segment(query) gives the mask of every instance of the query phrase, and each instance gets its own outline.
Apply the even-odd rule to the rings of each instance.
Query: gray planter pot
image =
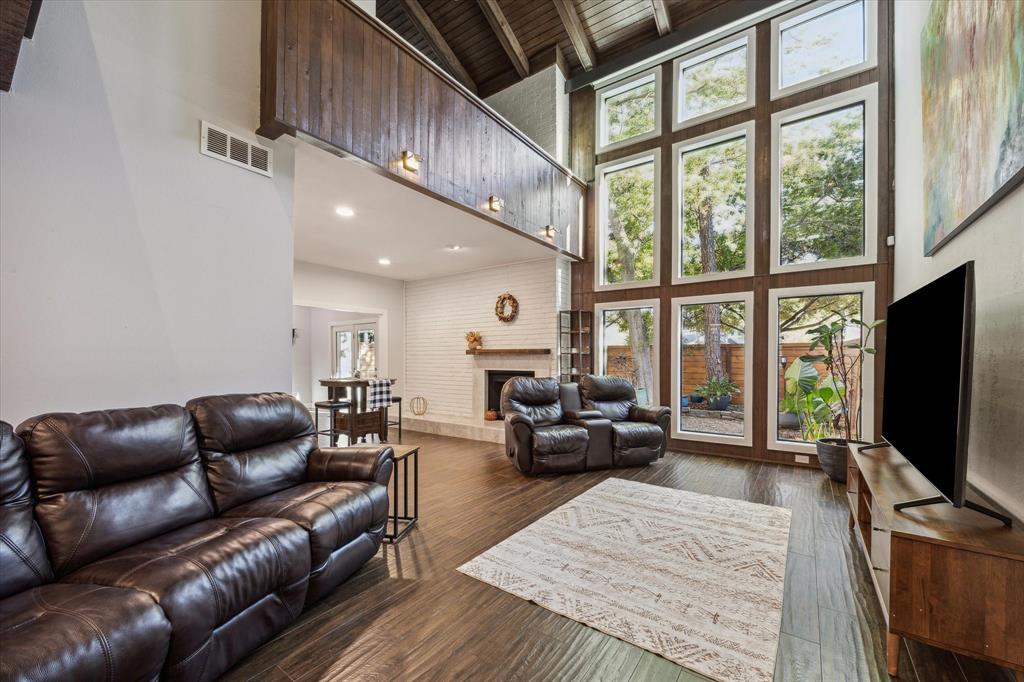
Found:
[[[816,441],[816,447],[819,464],[822,469],[830,479],[845,484],[847,480],[847,458],[848,446],[850,442],[862,444],[867,444],[863,441],[850,441],[840,438],[825,438]]]
[[[783,412],[778,415],[778,425],[780,428],[793,429],[798,429],[800,425],[800,420],[797,414],[792,412]]]

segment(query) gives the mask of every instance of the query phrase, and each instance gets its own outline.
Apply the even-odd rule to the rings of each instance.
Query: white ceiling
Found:
[[[404,280],[424,279],[492,266],[556,256],[551,249],[423,194],[351,161],[339,157],[304,142],[297,142],[295,153],[294,216],[296,260]],[[334,210],[339,206],[348,206],[356,212],[352,217],[340,217]],[[390,258],[391,266],[378,265],[379,258]],[[444,248],[454,244],[462,246],[461,250],[453,252]]]

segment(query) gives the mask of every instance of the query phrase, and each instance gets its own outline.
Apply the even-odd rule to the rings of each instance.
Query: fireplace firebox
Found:
[[[518,376],[535,377],[534,371],[522,370],[486,370],[486,401],[485,410],[495,410],[499,415],[499,419],[503,418],[501,410],[500,399],[502,387],[510,379]]]

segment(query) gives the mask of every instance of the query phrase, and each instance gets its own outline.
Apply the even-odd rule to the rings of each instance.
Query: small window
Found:
[[[875,256],[877,127],[874,85],[773,115],[772,271],[844,266],[873,262]]]
[[[753,231],[753,144],[754,126],[751,122],[674,144],[675,167],[674,222],[674,283],[697,279],[718,279],[752,274]]]
[[[660,134],[660,67],[648,71],[623,83],[616,84],[603,89],[597,93],[598,115],[598,152],[602,152],[656,136]]]
[[[599,304],[594,311],[598,325],[598,343],[597,374],[624,377],[635,387],[639,405],[659,404],[658,390],[659,360],[658,345],[659,301],[651,299],[624,303]]]
[[[597,289],[612,289],[651,285],[659,280],[658,249],[659,164],[660,152],[655,150],[598,166],[596,172],[598,191],[598,262],[601,266],[595,269],[596,285]]]
[[[673,340],[678,344],[673,350],[673,409],[675,417],[673,434],[676,438],[751,445],[752,383],[752,347],[748,331],[751,327],[753,292],[674,298]]]
[[[877,61],[873,39],[877,14],[877,3],[864,0],[835,0],[827,2],[819,2],[772,21],[772,94],[773,98],[846,76],[874,66]]]
[[[733,37],[703,49],[696,53],[677,58],[674,63],[677,82],[675,105],[674,130],[753,106],[754,96],[754,30],[748,30],[739,37]]]

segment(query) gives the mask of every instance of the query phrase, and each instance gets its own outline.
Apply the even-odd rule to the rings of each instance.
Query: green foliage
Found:
[[[654,224],[655,208],[653,162],[619,170],[605,176],[608,197],[605,278],[608,283],[653,279],[654,261]]]
[[[746,97],[747,87],[746,54],[747,49],[743,47],[687,68],[682,75],[683,109],[687,118],[715,111],[743,101]]]
[[[864,106],[859,104],[848,108],[785,125],[781,132],[782,152],[782,211],[781,260],[783,264],[811,262],[862,255],[864,250]]]
[[[731,335],[744,335],[744,304],[739,302],[716,304],[719,308],[720,323],[724,332]],[[701,331],[705,323],[705,304],[691,304],[681,306],[681,329],[688,331]]]
[[[613,143],[652,131],[655,127],[655,83],[651,82],[608,98],[605,102],[607,143]]]
[[[709,377],[704,384],[698,385],[693,392],[710,400],[732,395],[739,392],[739,387],[727,377]]]
[[[784,399],[780,407],[781,411],[798,415],[802,440],[812,440],[832,436],[832,411],[831,406],[843,389],[833,383],[819,385],[819,376],[813,362],[798,358],[791,363],[784,374],[785,388]]]
[[[682,258],[683,274],[688,276],[708,273],[741,270],[746,265],[746,137],[739,138],[684,153],[681,160],[683,174],[682,203],[683,231]],[[707,235],[711,235],[713,256],[702,260],[702,253]]]

